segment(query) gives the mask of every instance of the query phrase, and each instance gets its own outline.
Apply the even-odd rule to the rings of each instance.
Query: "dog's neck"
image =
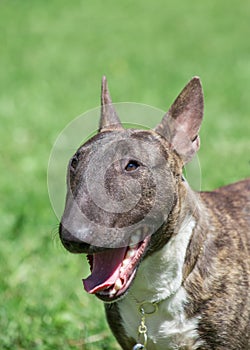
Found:
[[[183,279],[183,268],[186,255],[186,251],[195,226],[196,225],[194,217],[188,217],[183,223],[182,227],[180,229],[178,234],[171,238],[167,245],[165,245],[162,249],[146,259],[142,262],[138,270],[138,272],[130,292],[132,296],[140,303],[145,301],[154,303],[166,299],[176,292],[181,287]]]
[[[194,267],[201,253],[206,237],[206,232],[205,227],[207,226],[208,218],[202,200],[200,202],[199,193],[193,192],[186,182],[184,185],[186,194],[184,199],[182,199],[182,203],[177,203],[175,210],[179,220],[177,225],[175,219],[175,227],[169,229],[173,231],[172,236],[167,243],[160,250],[153,252],[150,256],[143,260],[139,268],[134,282],[129,293],[135,297],[140,302],[146,301],[151,302],[159,302],[164,299],[177,292]]]

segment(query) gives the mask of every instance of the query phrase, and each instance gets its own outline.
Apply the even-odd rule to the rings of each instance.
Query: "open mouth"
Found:
[[[83,284],[86,291],[91,294],[95,294],[99,298],[104,301],[109,302],[113,301],[122,296],[129,288],[135,276],[138,265],[148,245],[150,238],[148,235],[144,240],[136,244],[114,249],[111,249],[91,255],[87,255],[87,258],[90,265],[91,275],[87,278],[83,280]]]

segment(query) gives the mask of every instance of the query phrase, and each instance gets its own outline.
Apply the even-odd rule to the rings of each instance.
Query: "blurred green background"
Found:
[[[107,75],[112,96],[114,102],[133,101],[147,104],[166,110],[177,95],[192,76],[199,75],[202,79],[205,96],[205,117],[201,132],[202,147],[199,153],[202,175],[202,189],[210,189],[249,176],[250,162],[250,140],[249,136],[250,92],[250,1],[214,0],[207,1],[147,0],[128,1],[38,0],[1,0],[0,5],[0,119],[1,165],[0,180],[1,192],[0,296],[1,300],[0,317],[0,349],[114,349],[118,348],[105,322],[102,303],[85,293],[80,279],[88,273],[83,257],[69,254],[61,246],[57,233],[58,221],[51,208],[47,190],[47,166],[51,148],[61,130],[78,115],[99,105],[100,81],[103,74]]]

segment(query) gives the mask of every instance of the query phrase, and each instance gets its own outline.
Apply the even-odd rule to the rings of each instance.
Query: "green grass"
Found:
[[[202,147],[199,153],[202,175],[202,189],[210,189],[249,176],[250,160],[249,151],[250,79],[249,2],[225,1],[175,1],[171,0],[147,1],[143,0],[118,2],[113,0],[101,1],[66,0],[36,1],[1,0],[0,5],[0,107],[1,172],[0,176],[1,196],[0,295],[1,299],[0,318],[0,339],[1,349],[116,349],[117,345],[106,325],[102,303],[83,292],[81,278],[88,273],[83,257],[71,255],[61,247],[57,233],[58,222],[52,211],[48,197],[46,176],[49,154],[59,132],[75,117],[89,109],[99,105],[100,81],[102,74],[107,75],[113,100],[117,102],[132,101],[148,104],[163,109],[167,108],[188,80],[194,75],[201,75],[205,94],[205,118],[201,133]]]

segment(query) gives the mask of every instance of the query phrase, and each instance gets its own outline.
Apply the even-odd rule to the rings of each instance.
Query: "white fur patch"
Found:
[[[198,318],[186,320],[184,310],[184,306],[187,297],[185,289],[181,286],[182,282],[182,271],[187,248],[189,242],[195,225],[194,218],[188,219],[182,226],[178,234],[171,238],[167,245],[158,252],[149,257],[142,262],[139,268],[134,282],[126,297],[119,302],[119,308],[125,330],[127,335],[136,339],[138,338],[138,326],[140,325],[141,317],[138,308],[140,303],[145,302],[154,302],[158,303],[158,311],[151,315],[146,315],[146,320],[148,341],[147,350],[155,350],[180,349],[183,347],[192,349],[196,349],[200,343],[196,342],[198,338],[197,328]]]

